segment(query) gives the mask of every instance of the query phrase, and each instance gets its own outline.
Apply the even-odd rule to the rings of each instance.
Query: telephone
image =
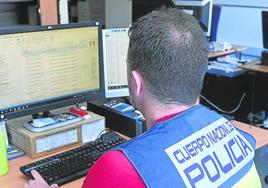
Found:
[[[232,45],[228,42],[223,42],[223,43],[212,41],[214,42],[211,42],[209,43],[209,47],[210,51],[224,51],[232,49]]]
[[[223,42],[223,50],[226,51],[224,50],[229,50],[233,47],[232,46],[229,42]]]

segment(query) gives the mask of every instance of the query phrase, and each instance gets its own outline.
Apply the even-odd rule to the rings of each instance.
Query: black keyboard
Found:
[[[28,164],[24,166],[20,167],[21,172],[32,179],[31,170],[37,170],[41,175],[45,179],[49,185],[54,184],[62,185],[82,177],[86,175],[89,169],[104,152],[126,141],[126,140],[114,132],[109,132],[104,134],[99,138],[93,142],[87,143],[77,148],[40,160],[33,163]]]

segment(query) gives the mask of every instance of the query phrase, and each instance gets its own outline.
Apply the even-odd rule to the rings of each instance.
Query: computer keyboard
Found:
[[[126,140],[122,137],[112,131],[101,135],[101,137],[92,142],[87,143],[77,148],[40,160],[30,164],[25,165],[20,167],[20,171],[28,177],[32,178],[31,170],[37,170],[41,175],[45,179],[49,185],[54,184],[62,185],[69,182],[84,176],[87,174],[88,170],[104,152],[112,148],[125,142]]]

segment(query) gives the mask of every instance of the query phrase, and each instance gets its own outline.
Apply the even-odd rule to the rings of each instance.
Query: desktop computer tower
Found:
[[[266,118],[268,115],[268,89],[267,85],[268,81],[268,77],[267,73],[263,73],[257,72],[253,74],[254,78],[254,109],[253,107],[254,113],[257,113],[262,111],[266,112]]]
[[[88,110],[105,117],[105,125],[106,127],[132,138],[146,131],[147,130],[146,125],[146,123],[143,117],[139,114],[138,114],[134,111],[126,112],[124,113],[118,112],[107,107],[103,105],[114,99],[104,99],[106,100],[91,101],[87,103],[87,106]],[[119,100],[121,99],[116,99]]]
[[[201,94],[207,99],[214,104],[220,108],[225,111],[230,111],[237,107],[244,93],[246,94],[244,98],[241,103],[240,107],[233,113],[223,113],[218,110],[203,99],[201,97],[201,103],[205,105],[230,119],[235,119],[244,122],[248,122],[247,117],[251,110],[251,93],[252,75],[246,74],[241,75],[233,77],[229,77],[216,75],[207,73],[204,80],[203,88]]]

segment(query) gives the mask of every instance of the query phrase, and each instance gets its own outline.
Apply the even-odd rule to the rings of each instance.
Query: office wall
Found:
[[[256,0],[258,1],[254,0],[214,0],[214,4],[224,5],[237,6],[242,6],[257,7],[261,7],[268,8],[268,1],[266,0]]]
[[[132,21],[132,0],[105,0],[105,20],[106,28],[113,28],[128,27],[131,25]]]
[[[245,0],[215,0],[213,4],[221,5],[222,9],[219,22],[217,36],[217,40],[220,42],[231,42],[231,43],[244,45],[252,47],[263,48],[262,39],[262,33],[261,10],[268,10],[268,1],[266,0],[253,1]]]
[[[18,24],[17,13],[17,9],[16,4],[8,3],[0,3],[0,26],[1,26],[17,25]]]

